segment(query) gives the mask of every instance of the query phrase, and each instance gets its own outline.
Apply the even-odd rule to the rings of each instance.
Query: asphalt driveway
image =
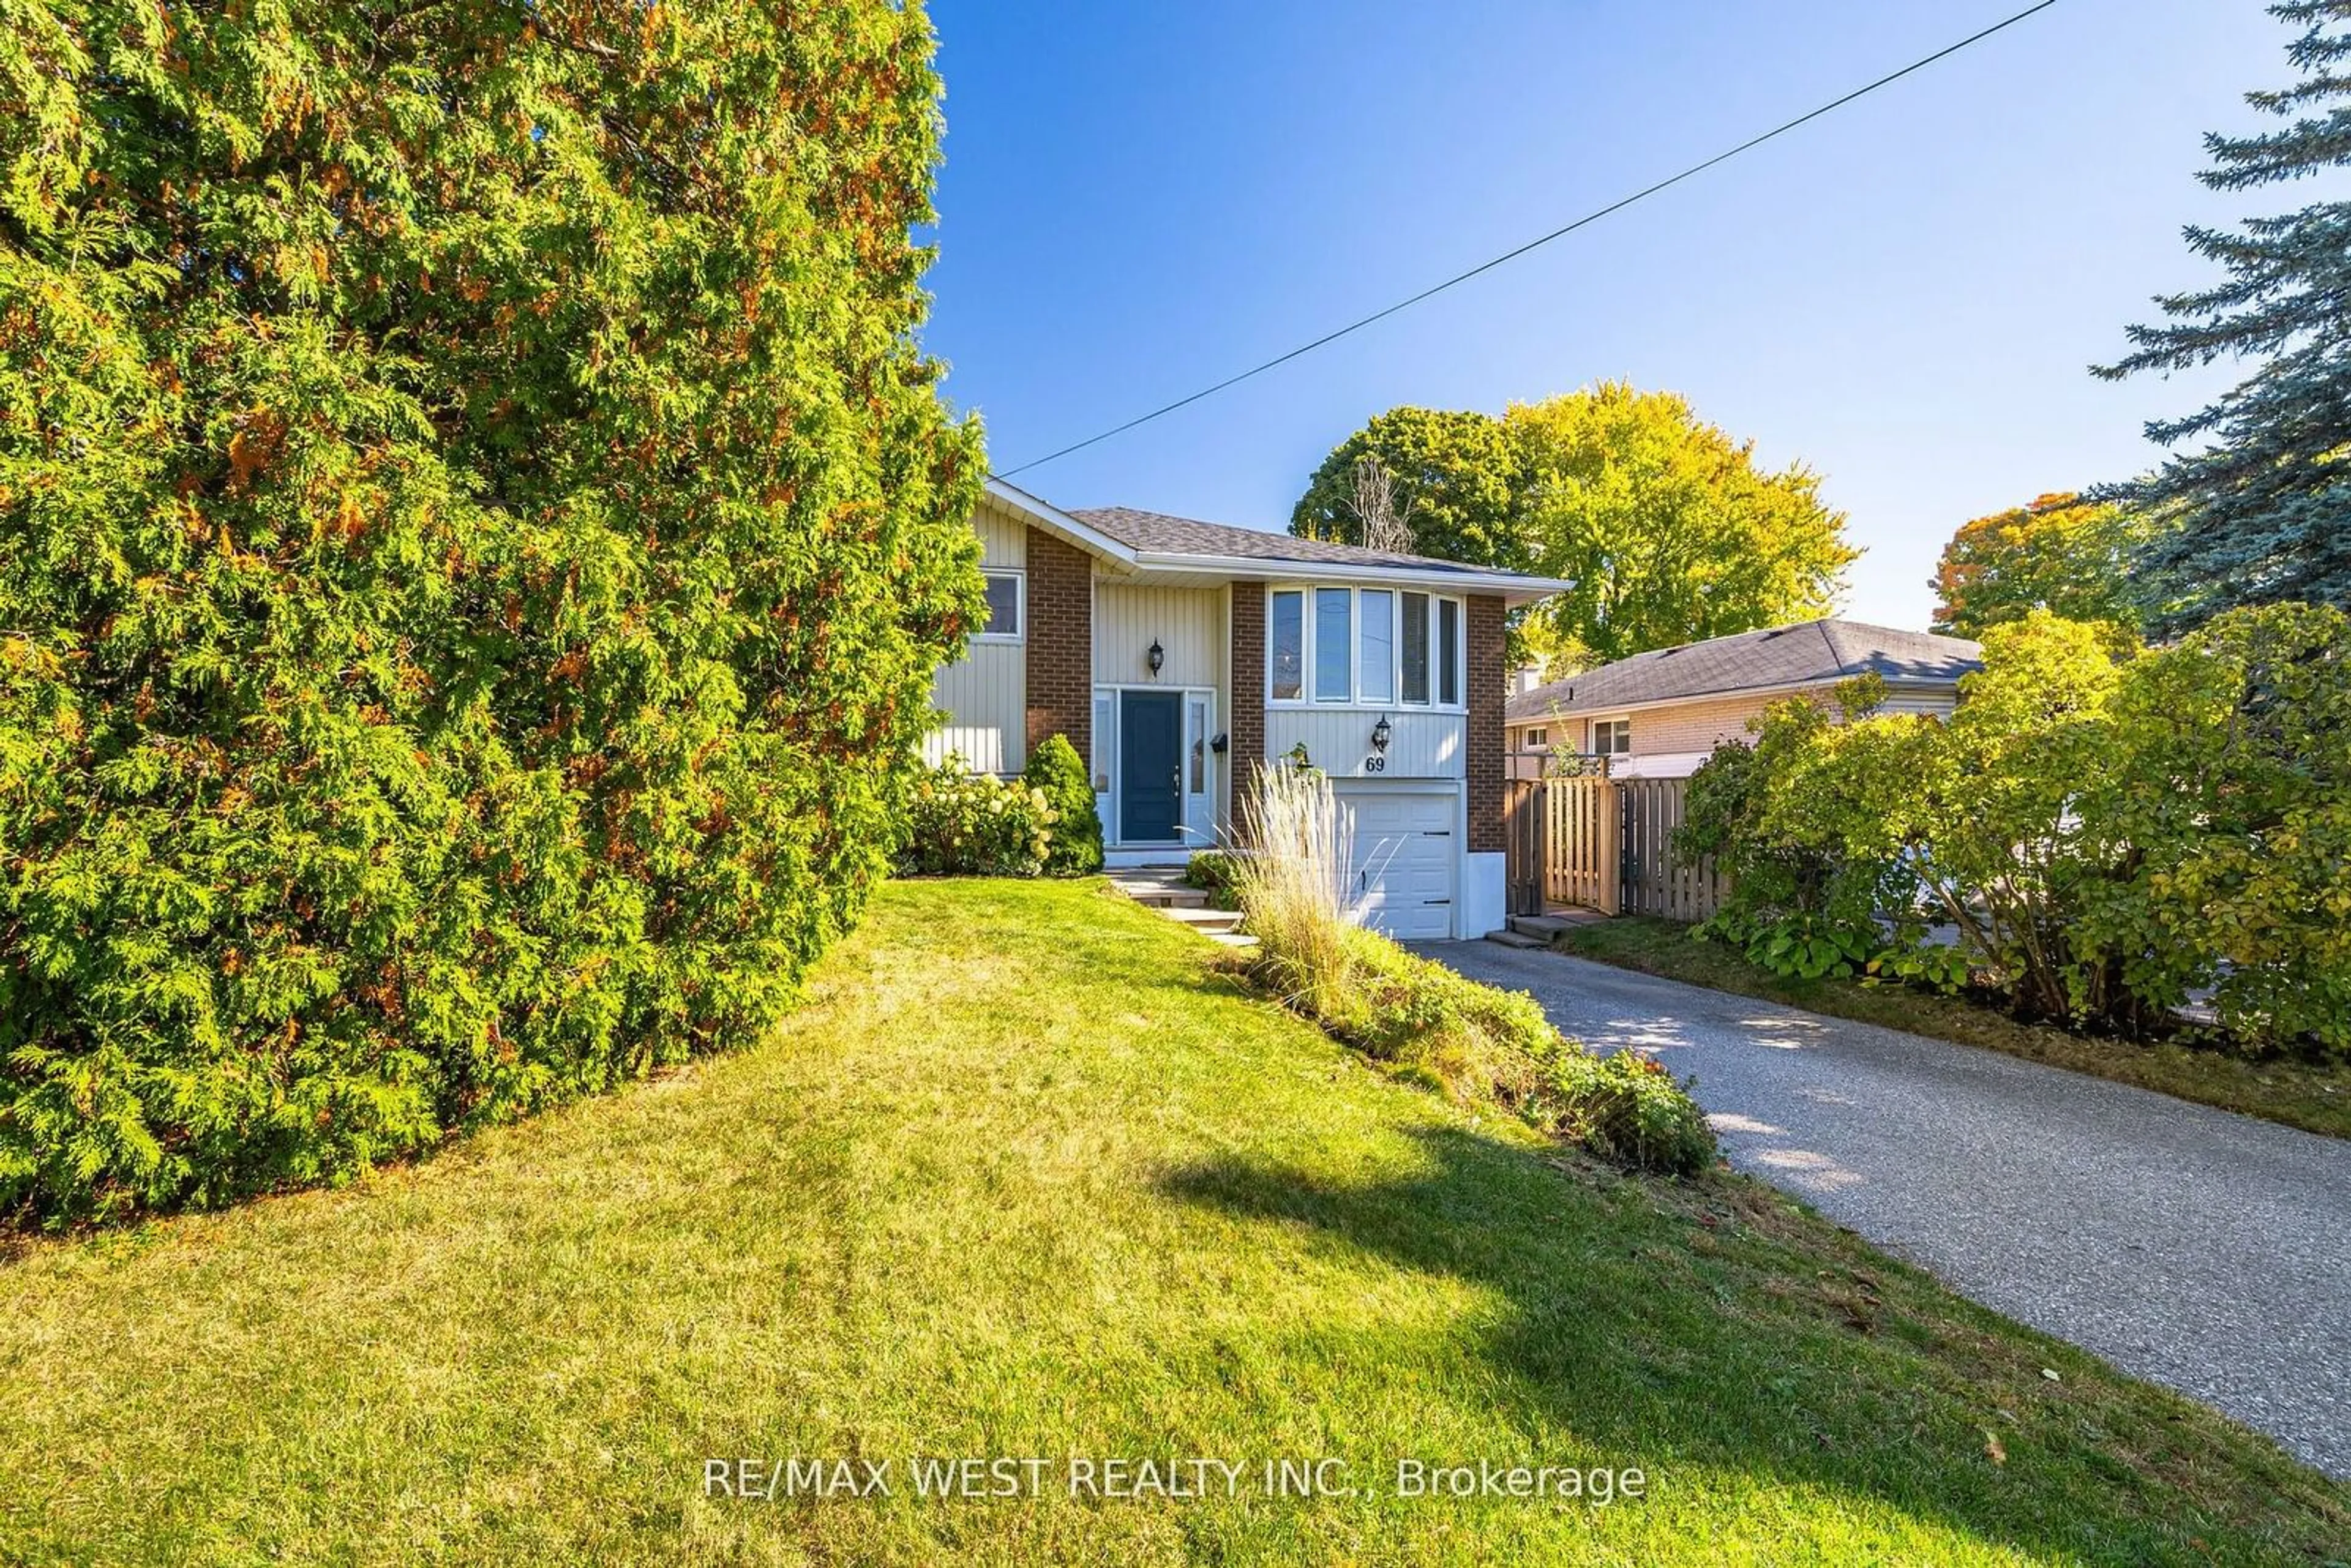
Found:
[[[1699,1080],[1697,1092],[1736,1167],[1777,1185],[1985,1305],[2094,1352],[2121,1368],[2208,1401],[2336,1477],[2351,1479],[2351,1144],[1971,1048],[1810,1014],[1552,953],[1469,942],[1415,945],[1471,978],[1533,993],[1562,1030],[1599,1048],[1636,1048]]]

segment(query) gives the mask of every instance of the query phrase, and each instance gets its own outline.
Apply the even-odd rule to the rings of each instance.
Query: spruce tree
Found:
[[[2156,473],[2107,494],[2177,519],[2150,540],[2140,558],[2166,606],[2154,630],[2180,632],[2235,605],[2294,601],[2351,604],[2351,201],[2332,201],[2223,231],[2190,225],[2185,232],[2192,250],[2224,266],[2229,279],[2207,289],[2158,299],[2170,323],[2129,329],[2136,352],[2095,372],[2107,379],[2209,364],[2227,355],[2261,362],[2251,377],[2207,408],[2182,419],[2148,424],[2149,438],[2168,447],[2202,441],[2201,448],[2170,457]],[[2197,176],[2210,188],[2229,193],[2296,180],[2351,162],[2351,0],[2285,0],[2270,12],[2304,30],[2288,52],[2304,79],[2287,89],[2248,94],[2251,104],[2293,123],[2262,135],[2205,138],[2213,165]]]

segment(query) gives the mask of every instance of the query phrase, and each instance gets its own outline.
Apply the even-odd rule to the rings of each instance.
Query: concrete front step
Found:
[[[1195,929],[1212,934],[1233,931],[1238,925],[1240,918],[1238,912],[1201,907],[1169,907],[1162,911],[1170,917]]]
[[[1504,929],[1488,933],[1484,939],[1508,947],[1521,949],[1541,949],[1551,945],[1543,940],[1514,930]]]
[[[1203,909],[1208,904],[1207,894],[1184,883],[1184,873],[1176,867],[1113,872],[1111,876],[1112,884],[1127,896],[1148,907],[1165,909]]]
[[[1211,908],[1207,892],[1185,885],[1180,867],[1113,871],[1110,879],[1113,886],[1126,896],[1227,946],[1242,947],[1257,946],[1257,938],[1238,932],[1238,912]]]
[[[1208,903],[1208,896],[1204,891],[1187,888],[1147,888],[1139,890],[1121,887],[1135,902],[1148,907],[1170,911],[1185,911],[1206,909]]]

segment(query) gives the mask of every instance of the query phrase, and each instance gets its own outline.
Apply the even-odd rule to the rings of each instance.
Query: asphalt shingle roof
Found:
[[[1416,555],[1370,550],[1357,547],[1118,507],[1071,510],[1070,515],[1134,549],[1151,551],[1308,563],[1390,567],[1417,570],[1487,574],[1493,569]]]
[[[1541,718],[1552,713],[1623,707],[1669,700],[1838,681],[1874,671],[1893,686],[1951,684],[1980,666],[1980,646],[1967,640],[1837,620],[1823,620],[1737,634],[1635,655],[1510,696],[1505,706],[1510,720]]]

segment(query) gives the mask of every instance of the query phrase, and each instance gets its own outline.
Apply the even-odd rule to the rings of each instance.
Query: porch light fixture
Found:
[[[1150,673],[1155,676],[1161,672],[1165,658],[1164,650],[1155,637],[1146,653],[1146,663]]]
[[[1384,715],[1372,728],[1370,741],[1374,752],[1384,755],[1389,744],[1392,735],[1392,727],[1389,718]]]

